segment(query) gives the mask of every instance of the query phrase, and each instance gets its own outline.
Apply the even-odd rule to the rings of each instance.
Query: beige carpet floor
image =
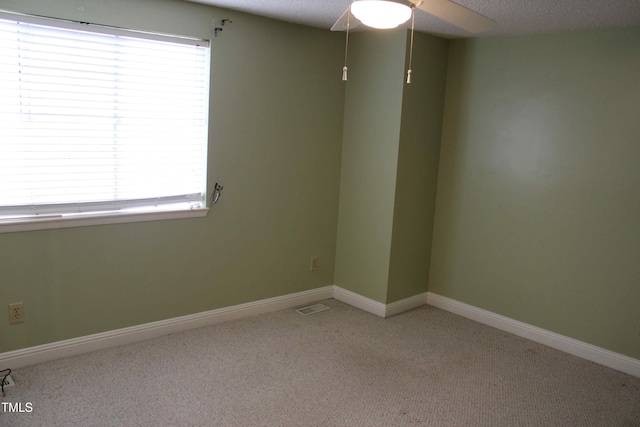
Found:
[[[215,325],[191,331],[15,370],[12,375],[17,385],[8,389],[4,402],[31,402],[32,413],[0,413],[1,426],[418,426],[640,426],[640,378],[636,378],[428,306],[384,320],[334,300],[323,301],[332,309],[305,317],[290,309]]]

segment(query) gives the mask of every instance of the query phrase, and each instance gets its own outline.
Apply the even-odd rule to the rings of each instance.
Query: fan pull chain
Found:
[[[407,78],[406,83],[410,84],[411,82],[412,66],[412,54],[413,50],[414,34],[415,12],[415,7],[412,7],[412,16],[410,49],[409,67],[407,73]]]
[[[343,68],[342,79],[342,81],[347,81],[348,77],[348,70],[347,66],[348,50],[349,33],[350,23],[350,6],[347,12],[347,22],[346,35],[345,56],[345,64]]]

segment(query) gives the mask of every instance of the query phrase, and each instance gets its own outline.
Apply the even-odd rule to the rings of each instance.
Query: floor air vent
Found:
[[[297,312],[302,315],[308,315],[313,314],[330,309],[331,308],[327,306],[319,303],[309,306],[300,308],[295,310]]]

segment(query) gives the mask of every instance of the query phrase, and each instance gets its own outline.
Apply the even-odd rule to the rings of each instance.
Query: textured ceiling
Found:
[[[454,0],[459,4],[482,14],[494,20],[497,24],[494,29],[476,36],[516,35],[626,26],[640,25],[640,0]],[[348,7],[350,0],[187,0],[196,2],[273,18],[290,22],[328,29],[333,25]],[[434,34],[449,38],[457,38],[474,36],[422,11],[416,11],[416,29],[422,32]]]

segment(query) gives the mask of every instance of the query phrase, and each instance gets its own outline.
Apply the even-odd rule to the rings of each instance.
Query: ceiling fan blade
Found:
[[[448,22],[471,33],[480,33],[489,30],[495,26],[495,21],[467,8],[457,4],[449,0],[410,0],[417,8],[435,16]]]
[[[342,15],[331,28],[331,31],[346,31],[347,27],[347,23],[349,23],[349,29],[351,30],[359,26],[359,21],[355,18],[354,18],[352,14],[350,15],[350,5]]]

